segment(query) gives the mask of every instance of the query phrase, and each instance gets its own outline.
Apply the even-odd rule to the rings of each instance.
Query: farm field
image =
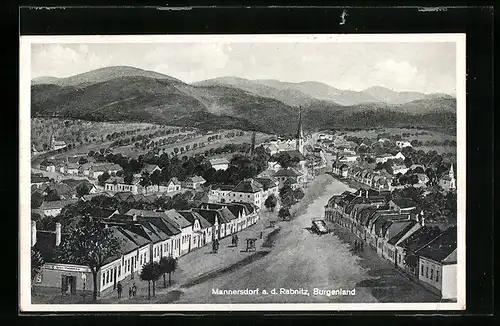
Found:
[[[87,144],[102,143],[106,141],[106,137],[111,134],[125,132],[129,134],[134,134],[149,133],[161,128],[175,128],[147,123],[115,122],[97,122],[74,119],[44,118],[31,118],[31,134],[32,144],[39,150],[44,150],[49,146],[50,138],[53,131],[56,139],[64,141],[68,144],[73,144],[75,147]]]
[[[381,128],[379,129],[361,130],[351,131],[347,131],[339,130],[339,132],[345,133],[346,136],[351,136],[365,138],[376,138],[380,134],[388,133],[392,135],[400,134],[403,139],[408,140],[430,141],[434,140],[438,141],[451,140],[455,140],[457,136],[434,131],[420,129],[398,128]],[[403,135],[404,134],[410,134],[408,135]]]
[[[212,135],[206,135],[180,141],[170,144],[163,145],[158,147],[161,154],[164,151],[170,155],[174,150],[174,148],[179,148],[189,146],[190,150],[183,153],[179,151],[178,156],[190,156],[203,153],[212,148],[217,148],[229,144],[250,143],[251,141],[252,133],[247,132],[242,136],[237,136],[229,138],[222,137],[224,138],[208,142],[208,138]],[[119,153],[125,156],[133,158],[138,158],[138,156],[146,154],[149,150],[143,150],[139,148],[135,148],[134,145],[129,145],[125,146],[119,147],[113,149],[113,153],[117,154]],[[258,133],[256,135],[256,144],[259,144],[269,137],[269,135]],[[197,144],[205,142],[205,147],[198,147],[193,150],[193,144]],[[224,135],[229,131],[225,131],[221,133]]]

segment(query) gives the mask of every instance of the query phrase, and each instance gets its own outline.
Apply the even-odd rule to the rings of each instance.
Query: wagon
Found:
[[[326,224],[324,220],[313,220],[312,223],[312,228],[311,226],[312,231],[320,235],[329,233],[328,228],[327,230]]]

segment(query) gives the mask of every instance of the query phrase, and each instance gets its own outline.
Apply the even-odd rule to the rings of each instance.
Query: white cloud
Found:
[[[388,58],[387,60],[377,63],[374,68],[370,73],[370,79],[372,83],[398,90],[399,89],[407,89],[408,87],[416,89],[425,86],[426,79],[424,75],[420,73],[417,67],[413,66],[408,61],[396,61]]]
[[[39,46],[34,46],[32,58],[32,77],[49,76],[68,77],[80,73],[103,67],[110,66],[112,59],[112,55],[107,55],[103,56],[90,52],[88,46],[84,44],[76,46],[72,45],[50,44],[44,44]]]

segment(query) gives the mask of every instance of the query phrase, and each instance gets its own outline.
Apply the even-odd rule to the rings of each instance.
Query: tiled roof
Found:
[[[202,229],[210,228],[212,226],[202,215],[195,211],[191,210],[187,211],[179,211],[180,214],[187,220],[191,223],[194,224],[195,220],[198,220]]]
[[[250,180],[244,180],[239,183],[238,184],[232,191],[236,192],[249,193],[255,193],[261,191],[263,187],[261,184],[256,181],[252,179],[248,179]]]
[[[31,176],[31,183],[46,183],[50,182],[50,178],[42,176]]]
[[[197,175],[196,175],[191,178],[192,182],[197,183],[203,183],[207,181],[202,177]]]
[[[140,221],[145,221],[149,222],[153,224],[168,235],[170,236],[174,236],[181,233],[181,230],[171,222],[164,217],[138,217],[139,222]]]
[[[443,232],[443,233],[416,252],[417,255],[439,262],[443,261],[455,251],[457,247],[457,227],[452,227]],[[455,262],[451,260],[453,259],[448,259],[449,262]]]
[[[306,160],[306,159],[302,153],[301,153],[297,150],[290,150],[286,151],[283,151],[290,155],[292,159],[299,159],[297,160],[302,161]]]
[[[219,221],[219,224],[221,224],[225,223],[221,218],[219,211],[211,209],[204,209],[196,208],[192,210],[196,211],[198,213],[204,218],[212,225],[216,224],[215,223],[216,217]]]
[[[220,211],[221,215],[225,221],[229,222],[237,218],[228,208],[222,208],[218,211]]]
[[[388,242],[389,244],[394,245],[411,230],[417,223],[416,221],[412,220],[407,225],[396,234],[389,239]]]
[[[40,253],[45,262],[54,262],[54,249],[56,248],[55,244],[56,238],[56,233],[53,231],[48,231],[38,230],[36,236],[36,242],[34,246]],[[61,236],[61,243],[64,241],[68,234],[62,233]]]
[[[295,170],[291,169],[281,169],[275,173],[274,176],[275,177],[296,177],[301,175],[301,174],[296,172]]]
[[[175,224],[181,228],[185,228],[193,225],[180,214],[175,210],[174,209],[170,209],[172,210],[165,211],[166,218],[174,222]]]
[[[413,248],[414,249],[418,249],[422,247],[443,232],[437,227],[425,225],[416,231],[411,235],[399,243],[398,246],[402,248],[407,249]]]
[[[64,208],[64,207],[77,202],[79,200],[75,199],[65,199],[67,200],[49,201],[44,201],[40,207],[39,209],[43,210],[60,209]]]
[[[393,199],[394,204],[398,206],[399,208],[403,209],[408,208],[415,207],[415,203],[411,199],[407,198],[399,198],[397,199]]]
[[[134,209],[129,209],[124,215],[132,216],[137,215],[137,216],[154,217],[164,217],[166,216],[165,212],[159,212],[146,210]]]
[[[270,178],[255,178],[255,181],[262,185],[264,190],[269,190],[267,189],[273,188],[277,186],[274,180]]]

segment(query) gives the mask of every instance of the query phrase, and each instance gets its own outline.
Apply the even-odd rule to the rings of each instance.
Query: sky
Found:
[[[275,79],[288,82],[318,81],[340,89],[359,91],[374,86],[382,86],[398,91],[413,91],[427,93],[442,93],[455,94],[456,82],[456,47],[454,42],[395,43],[212,43],[168,43],[132,44],[128,43],[50,44],[31,44],[31,78],[43,76],[66,77],[103,67],[121,65],[132,66],[165,74],[189,83],[217,77],[232,76],[250,79]]]

